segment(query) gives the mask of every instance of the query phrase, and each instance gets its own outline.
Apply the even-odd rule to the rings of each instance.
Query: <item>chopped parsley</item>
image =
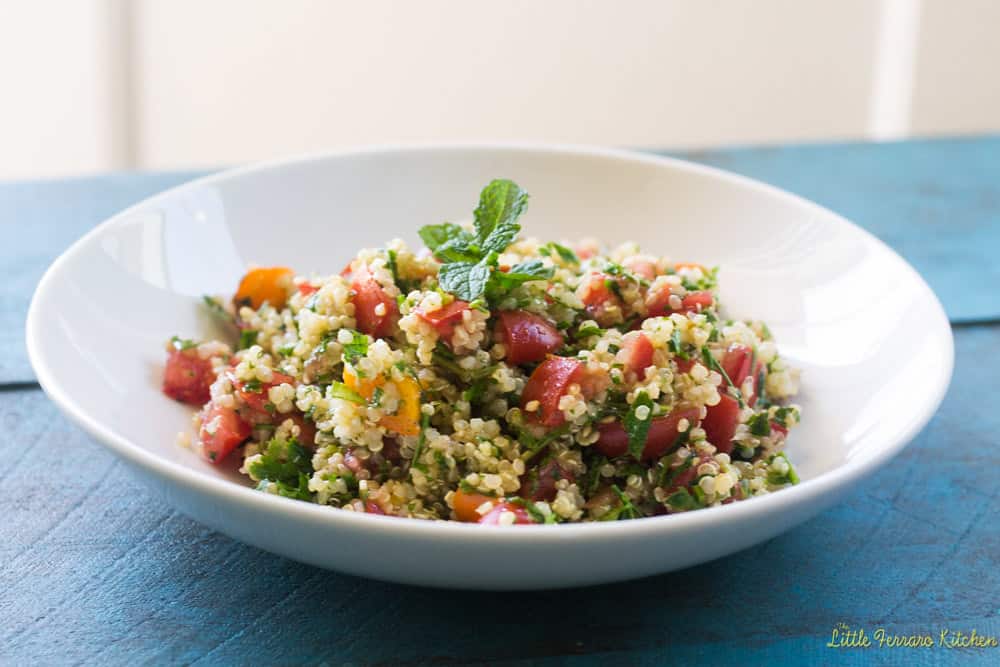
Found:
[[[240,333],[238,349],[246,349],[256,344],[259,335],[259,331],[250,329],[243,329]]]
[[[170,338],[170,345],[176,350],[183,351],[197,347],[197,343],[190,339],[183,339],[176,335]]]
[[[345,400],[357,404],[362,405],[366,403],[365,399],[358,393],[341,382],[333,381],[327,388],[327,397]]]
[[[266,490],[272,484],[276,485],[278,494],[286,497],[304,500],[312,500],[312,495],[308,488],[309,480],[314,471],[308,451],[294,438],[286,441],[275,438],[266,443],[259,458],[250,463],[248,472],[261,482],[257,489]]]
[[[351,341],[343,345],[343,360],[353,365],[361,358],[367,355],[370,342],[369,336],[353,330]]]
[[[770,435],[771,431],[770,421],[766,411],[752,415],[747,424],[752,435],[760,437],[764,437]]]
[[[632,405],[624,420],[624,427],[628,437],[628,450],[634,459],[640,459],[645,446],[647,437],[652,420],[654,403],[645,391],[638,392]]]

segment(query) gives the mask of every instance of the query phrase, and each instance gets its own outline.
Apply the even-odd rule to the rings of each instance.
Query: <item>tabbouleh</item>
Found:
[[[426,247],[414,252],[398,239],[383,248],[362,250],[339,274],[303,276],[283,267],[250,269],[231,301],[205,297],[205,304],[233,327],[232,340],[199,342],[173,337],[169,343],[163,390],[173,398],[198,406],[196,447],[211,462],[242,456],[241,470],[263,491],[351,511],[429,519],[451,519],[497,525],[619,520],[689,511],[769,493],[799,481],[783,450],[787,434],[799,421],[799,409],[786,401],[797,392],[797,372],[784,363],[764,322],[726,320],[718,302],[716,270],[644,254],[632,243],[603,253],[596,242],[563,244],[520,237],[520,220],[529,195],[510,180],[496,180],[484,187],[471,225],[431,224],[419,229]]]

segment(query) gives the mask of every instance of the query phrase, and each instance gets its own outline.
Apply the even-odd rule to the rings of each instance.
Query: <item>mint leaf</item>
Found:
[[[418,234],[428,248],[433,251],[448,241],[454,239],[460,239],[471,240],[471,235],[458,225],[448,222],[434,225],[425,225],[419,229]]]
[[[485,247],[487,240],[497,232],[491,245],[499,244],[504,238],[508,239],[501,249],[492,248],[497,252],[501,252],[516,234],[519,228],[510,235],[511,229],[527,207],[528,193],[510,179],[497,179],[492,181],[481,191],[479,204],[474,212],[474,227],[478,241]]]
[[[624,418],[624,427],[629,438],[628,449],[630,454],[636,459],[640,459],[644,449],[652,418],[653,400],[643,391],[638,393],[629,411]],[[641,419],[638,413],[645,413],[645,417]]]
[[[471,240],[462,238],[453,238],[440,245],[434,252],[434,256],[441,261],[445,263],[454,262],[470,262],[475,263],[480,261],[482,254],[480,248],[472,243]]]
[[[492,252],[499,253],[504,251],[516,237],[520,231],[521,226],[513,221],[499,223],[482,242],[482,249],[485,255]]]
[[[463,301],[472,301],[483,294],[489,281],[491,272],[490,267],[482,264],[474,264],[470,262],[456,262],[441,265],[438,276],[440,287]]]
[[[529,281],[550,279],[554,272],[554,268],[544,266],[541,260],[534,259],[514,265],[508,272],[495,271],[491,278],[491,287],[495,289],[511,289]]]

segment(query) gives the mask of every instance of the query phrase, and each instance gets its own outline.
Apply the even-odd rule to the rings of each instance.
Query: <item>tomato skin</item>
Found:
[[[195,349],[182,350],[170,349],[165,366],[162,390],[166,395],[176,400],[193,405],[201,406],[210,400],[210,387],[215,378],[210,360],[201,358]]]
[[[671,484],[668,490],[668,494],[676,490],[684,487],[688,487],[697,479],[698,475],[697,471],[700,465],[713,461],[712,457],[707,455],[701,455],[687,468],[678,474]]]
[[[525,508],[519,505],[508,502],[501,502],[486,514],[481,517],[477,522],[481,525],[500,525],[500,517],[505,512],[509,512],[514,514],[515,518],[513,525],[517,525],[534,524],[535,522]]]
[[[247,305],[254,309],[258,309],[266,302],[276,309],[281,309],[287,300],[294,271],[286,267],[260,267],[249,270],[242,278],[233,299],[234,304],[238,310],[240,306]]]
[[[703,310],[710,307],[714,304],[714,298],[710,291],[699,291],[689,292],[681,299],[681,308],[677,310],[671,309],[669,305],[670,294],[669,290],[664,289],[648,295],[646,299],[647,317],[665,316],[674,313],[685,313],[689,315]]]
[[[732,441],[739,420],[740,406],[736,399],[727,394],[722,394],[720,401],[717,405],[707,407],[707,413],[701,424],[706,433],[707,440],[716,447],[719,452],[730,454],[734,446]]]
[[[626,268],[632,273],[648,281],[654,280],[658,274],[658,269],[655,263],[649,260],[636,257],[631,259],[625,263]]]
[[[462,322],[464,312],[469,310],[469,303],[457,299],[435,311],[425,312],[418,308],[414,311],[417,316],[435,328],[441,338],[450,344],[455,327]]]
[[[686,360],[679,357],[675,357],[675,361],[677,365],[679,373],[689,373],[697,361],[690,359]]]
[[[636,373],[641,379],[646,368],[653,364],[654,348],[648,337],[642,332],[631,332],[624,337],[623,345],[616,356],[616,360],[623,364],[626,372]]]
[[[467,492],[460,489],[455,491],[452,497],[452,506],[457,519],[464,522],[478,522],[482,516],[476,510],[485,503],[494,503],[499,502],[497,498],[483,494]]]
[[[701,410],[697,408],[677,408],[666,416],[652,419],[645,444],[640,460],[647,461],[657,459],[671,449],[679,436],[678,425],[682,419],[687,419],[691,425],[696,425]],[[599,439],[592,445],[596,451],[610,458],[622,456],[628,452],[628,436],[621,422],[612,422],[598,425]]]
[[[557,494],[556,482],[561,479],[567,479],[572,484],[575,480],[575,476],[555,460],[550,459],[525,476],[518,493],[523,498],[535,501],[543,500],[548,501],[554,500]]]
[[[307,283],[302,283],[297,286],[297,289],[300,294],[304,296],[308,296],[318,291],[319,288]]]
[[[252,430],[251,426],[243,420],[239,416],[233,408],[227,408],[216,405],[208,406],[202,417],[202,422],[199,432],[199,439],[202,446],[202,457],[211,462],[217,464],[226,458],[237,446],[250,437]],[[211,424],[214,428],[214,433],[209,433],[208,428]]]
[[[609,286],[609,282],[616,280],[604,274],[594,273],[583,284],[583,288],[579,293],[581,299],[585,305],[585,310],[588,315],[603,326],[613,324],[616,318],[610,316],[605,312],[606,308],[619,304],[619,300]]]
[[[755,360],[752,348],[739,344],[733,344],[728,349],[722,363],[723,368],[737,389],[741,388],[746,378],[752,374],[753,380],[753,387],[750,395],[744,398],[749,405],[754,406],[759,390],[759,375],[764,366],[759,360]],[[724,380],[724,387],[728,386]],[[751,369],[751,362],[754,363]]]
[[[521,400],[521,407],[525,412],[526,420],[548,427],[558,426],[566,420],[558,406],[560,399],[574,382],[581,382],[584,374],[584,364],[579,360],[549,355],[533,372],[526,383]],[[538,401],[539,405],[538,411],[530,412],[525,410],[526,405],[532,401]]]
[[[261,383],[260,391],[252,391],[246,388],[248,383],[230,378],[236,390],[237,397],[245,404],[247,408],[256,413],[263,415],[271,415],[266,406],[269,401],[268,394],[269,389],[284,383],[295,385],[294,377],[275,371],[272,374],[272,381],[267,383]]]
[[[369,500],[364,502],[365,512],[378,515],[386,515],[385,511],[377,504],[374,502]]]
[[[354,293],[352,300],[355,307],[355,317],[358,330],[376,338],[385,338],[391,334],[398,316],[398,306],[395,300],[389,296],[365,266],[354,272],[351,288]],[[376,314],[376,310],[381,305],[385,307],[385,311],[383,315]]]
[[[544,359],[546,355],[562,347],[564,339],[561,333],[545,319],[533,313],[521,310],[500,311],[496,328],[497,336],[505,345],[507,362],[514,365],[535,362]]]

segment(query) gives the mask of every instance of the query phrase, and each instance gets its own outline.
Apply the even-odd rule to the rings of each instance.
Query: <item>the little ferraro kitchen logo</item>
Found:
[[[980,633],[974,628],[941,627],[931,630],[913,633],[901,633],[889,628],[879,626],[874,628],[853,627],[845,623],[839,623],[833,629],[825,647],[835,649],[996,649],[1000,643],[996,636]]]

